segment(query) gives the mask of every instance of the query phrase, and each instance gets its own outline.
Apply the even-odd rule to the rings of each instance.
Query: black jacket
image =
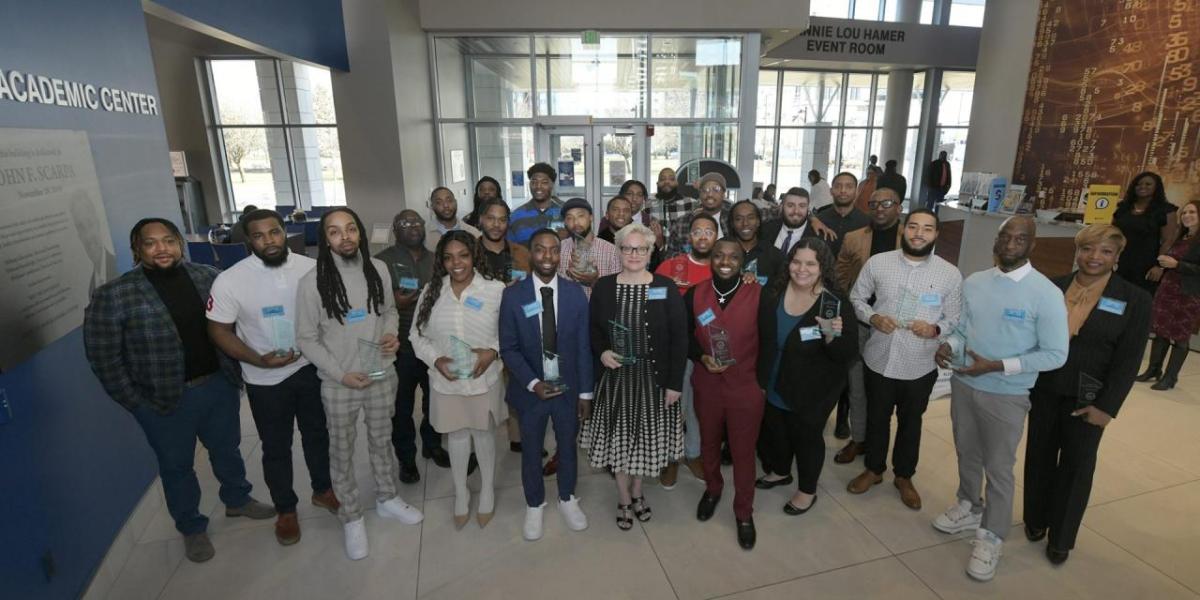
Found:
[[[1148,293],[1115,274],[1110,278],[1102,294],[1102,298],[1124,303],[1123,315],[1101,309],[1101,303],[1091,312],[1078,333],[1070,341],[1067,362],[1059,369],[1040,373],[1033,389],[1035,399],[1042,392],[1077,398],[1082,372],[1104,383],[1093,406],[1115,418],[1131,388],[1140,365],[1146,340],[1149,334],[1152,301]],[[1052,280],[1065,293],[1073,280],[1074,273]]]
[[[1200,242],[1192,244],[1182,259],[1180,259],[1176,269],[1179,273],[1181,277],[1181,287],[1184,293],[1191,296],[1200,295]]]
[[[769,245],[774,247],[774,243],[779,233],[783,227],[783,223],[781,219],[773,219],[763,224],[760,229],[759,239]],[[819,237],[809,221],[806,221],[806,226],[799,239],[815,237]]]
[[[840,309],[843,326],[841,335],[826,343],[823,338],[809,341],[801,341],[800,329],[817,325],[816,317],[819,306],[819,301],[802,317],[798,326],[791,331],[785,342],[775,390],[785,402],[795,410],[800,410],[825,398],[832,393],[838,393],[848,380],[848,366],[858,355],[858,321],[853,307],[847,296],[835,294],[841,301]],[[759,357],[757,374],[760,387],[765,390],[768,386],[771,372],[778,347],[776,340],[777,312],[783,294],[775,295],[764,289],[761,296],[758,313],[759,343]]]
[[[649,346],[658,384],[665,389],[682,391],[685,367],[687,362],[689,335],[686,311],[682,297],[673,281],[666,277],[655,274],[650,287],[666,287],[666,299],[662,301],[647,301],[644,317],[649,337]],[[593,286],[590,302],[591,342],[596,364],[597,381],[605,368],[598,359],[604,351],[611,349],[609,321],[617,318],[618,311],[616,274],[599,278]]]

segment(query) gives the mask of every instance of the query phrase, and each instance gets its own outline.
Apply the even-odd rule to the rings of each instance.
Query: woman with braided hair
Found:
[[[353,456],[359,412],[367,426],[368,450],[376,487],[376,506],[379,516],[415,525],[423,519],[422,513],[397,496],[395,457],[391,446],[392,418],[395,408],[396,372],[389,367],[400,344],[395,334],[399,319],[391,289],[390,273],[383,262],[371,258],[362,222],[351,209],[339,206],[321,217],[316,267],[301,279],[297,293],[296,342],[302,354],[317,366],[321,382],[321,395],[329,429],[330,471],[334,491],[341,504],[338,515],[343,523],[347,556],[355,561],[368,555],[368,544],[353,467]]]
[[[436,431],[447,434],[447,444],[455,490],[454,521],[456,529],[464,527],[469,518],[469,493],[466,483],[473,441],[481,478],[476,517],[480,527],[485,527],[494,515],[495,425],[508,416],[502,409],[503,393],[499,355],[499,310],[504,284],[492,278],[484,263],[482,247],[470,234],[457,230],[447,232],[436,246],[433,277],[422,291],[416,317],[409,333],[415,355],[430,367],[430,422]],[[469,348],[468,356],[456,358],[455,347],[465,343]]]

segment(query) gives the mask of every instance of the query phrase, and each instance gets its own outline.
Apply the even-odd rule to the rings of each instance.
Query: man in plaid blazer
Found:
[[[215,552],[206,534],[208,519],[199,512],[200,488],[193,466],[197,438],[207,447],[214,474],[220,482],[220,496],[228,517],[245,516],[256,520],[274,517],[275,509],[252,499],[239,446],[241,437],[239,424],[240,380],[237,364],[217,350],[208,337],[205,304],[217,270],[182,260],[182,237],[175,225],[165,219],[150,218],[137,222],[130,234],[135,268],[95,291],[84,317],[84,345],[91,368],[109,395],[134,415],[157,456],[167,508],[185,539],[186,556],[197,563],[210,559]]]

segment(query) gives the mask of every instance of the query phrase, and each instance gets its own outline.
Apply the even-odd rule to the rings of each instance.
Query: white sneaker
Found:
[[[546,504],[544,501],[540,506],[526,508],[525,520],[523,530],[523,536],[526,541],[535,541],[540,539],[543,534],[543,511]]]
[[[412,525],[420,523],[423,519],[423,515],[421,511],[410,505],[397,496],[384,502],[377,502],[377,511],[381,517],[394,519],[398,520],[407,525]]]
[[[578,497],[571,495],[570,499],[565,501],[559,500],[558,507],[560,512],[568,528],[573,531],[581,531],[587,529],[588,525],[587,518],[580,506]]]
[[[345,550],[349,559],[354,560],[360,560],[368,556],[369,548],[364,519],[361,517],[357,520],[344,524],[344,530]]]
[[[978,528],[982,520],[982,513],[973,513],[971,503],[964,500],[959,500],[958,504],[948,509],[931,523],[934,528],[945,533],[954,534]]]
[[[983,582],[989,581],[993,578],[1002,554],[1002,540],[991,532],[983,528],[977,528],[975,539],[971,542],[974,547],[966,569],[967,574],[973,579]]]

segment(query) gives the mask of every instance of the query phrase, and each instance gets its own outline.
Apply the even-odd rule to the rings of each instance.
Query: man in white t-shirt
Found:
[[[809,171],[808,175],[808,179],[810,183],[810,213],[816,213],[817,210],[833,204],[832,192],[830,186],[821,176],[819,171],[814,169]]]
[[[211,339],[221,350],[241,363],[251,410],[262,443],[264,476],[278,515],[275,532],[280,545],[294,544],[301,538],[296,512],[298,498],[293,489],[292,450],[294,423],[298,424],[313,492],[312,503],[335,513],[340,505],[332,489],[329,465],[329,439],[316,368],[301,355],[295,344],[296,297],[299,282],[315,265],[313,258],[288,252],[284,222],[275,211],[262,209],[245,214],[242,221],[251,255],[221,273],[213,284],[207,304],[208,330]]]

